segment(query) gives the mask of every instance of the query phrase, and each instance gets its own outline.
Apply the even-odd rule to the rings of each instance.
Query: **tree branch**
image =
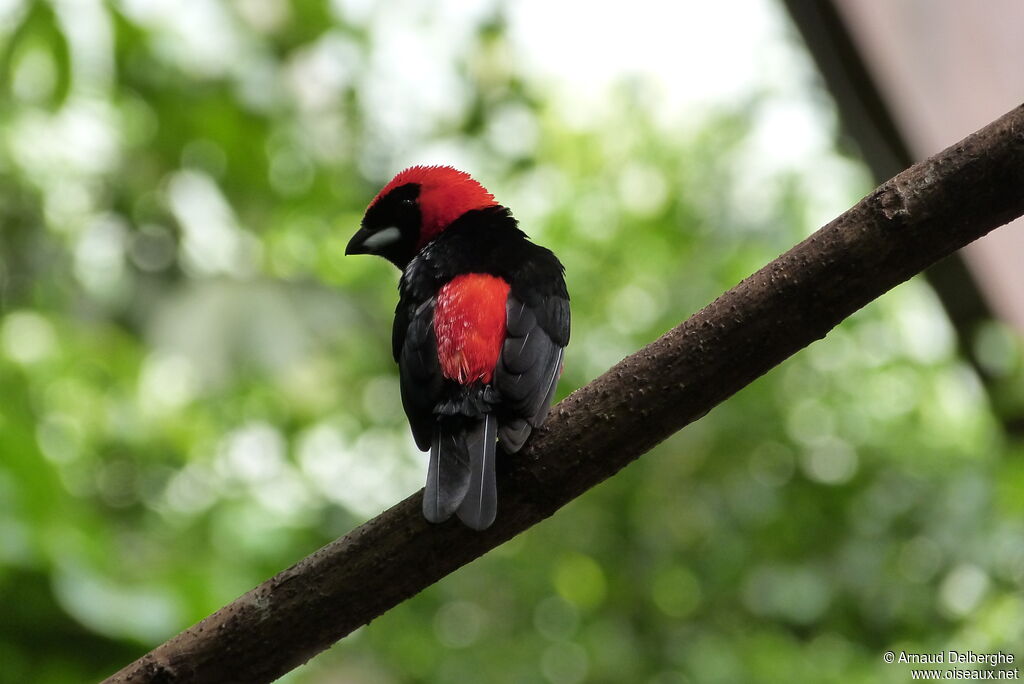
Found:
[[[267,682],[303,663],[344,636],[467,563],[547,517],[808,344],[820,338],[848,315],[943,257],[1024,212],[1024,104],[969,137],[881,185],[858,204],[659,339],[624,360],[556,406],[546,424],[517,458],[507,459],[499,476],[499,515],[493,527],[480,534],[454,521],[439,525],[427,524],[420,513],[421,493],[417,493],[267,581],[112,676],[107,682]]]

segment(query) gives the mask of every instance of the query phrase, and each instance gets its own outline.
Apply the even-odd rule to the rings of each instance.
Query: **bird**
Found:
[[[421,510],[430,523],[444,522],[454,515],[472,530],[490,528],[497,515],[496,448],[514,455],[548,414],[563,367],[564,353],[570,337],[570,307],[563,266],[552,251],[529,240],[510,211],[469,174],[446,165],[418,165],[401,170],[370,202],[360,225],[344,253],[382,256],[401,270],[392,335],[392,354],[398,365],[402,403],[417,447],[430,452]]]

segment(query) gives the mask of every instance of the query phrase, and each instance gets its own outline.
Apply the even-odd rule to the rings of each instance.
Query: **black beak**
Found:
[[[365,246],[365,241],[374,231],[368,229],[363,227],[354,235],[346,246],[345,255],[367,254],[371,252]]]

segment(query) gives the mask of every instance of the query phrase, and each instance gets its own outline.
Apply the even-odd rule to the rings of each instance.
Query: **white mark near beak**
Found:
[[[376,250],[394,243],[398,241],[401,236],[399,228],[392,226],[383,229],[371,235],[363,241],[363,246],[370,250]]]

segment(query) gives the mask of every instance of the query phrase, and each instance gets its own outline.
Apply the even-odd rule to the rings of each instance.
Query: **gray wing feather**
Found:
[[[513,419],[499,426],[498,436],[504,450],[508,453],[515,453],[520,450],[532,431],[532,427],[528,421],[524,419]]]
[[[506,336],[494,377],[494,385],[500,394],[504,405],[520,418],[509,421],[501,426],[499,433],[502,446],[507,452],[513,453],[519,450],[529,435],[531,428],[540,426],[544,421],[554,395],[562,364],[564,353],[563,345],[556,342],[541,323],[542,318],[555,325],[555,337],[568,340],[568,302],[559,298],[546,298],[540,303],[545,315],[540,317],[535,310],[511,294],[506,303],[507,318]]]
[[[443,391],[443,378],[437,358],[436,340],[433,328],[433,313],[435,301],[431,299],[419,306],[407,320],[399,358],[401,396],[417,445],[422,451],[430,448],[434,424],[433,410]]]

